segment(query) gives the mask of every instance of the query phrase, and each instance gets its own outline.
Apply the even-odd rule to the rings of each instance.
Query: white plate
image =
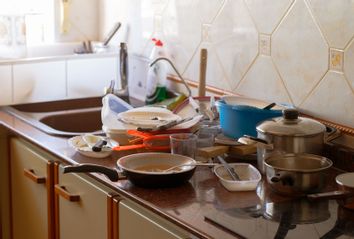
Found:
[[[98,152],[96,152],[92,151],[91,147],[89,147],[85,141],[84,142],[83,136],[77,136],[70,138],[68,141],[69,145],[75,149],[76,151],[85,156],[95,158],[103,158],[107,157],[111,155],[112,151],[111,147],[117,146],[119,145],[116,141],[99,136],[90,136],[90,140],[93,144],[99,140],[102,139],[108,140],[107,143],[108,147],[102,147],[102,151]]]
[[[137,108],[123,112],[118,114],[118,118],[121,119],[124,123],[131,124],[142,127],[154,127],[161,124],[176,120],[180,120],[182,118],[178,115],[173,113],[173,112],[163,108],[155,107],[139,107],[141,108]]]

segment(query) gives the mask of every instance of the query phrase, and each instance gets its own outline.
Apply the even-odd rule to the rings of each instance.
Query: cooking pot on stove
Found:
[[[310,118],[300,117],[297,109],[285,109],[283,112],[283,116],[266,120],[256,126],[257,134],[257,138],[245,135],[249,139],[254,142],[257,141],[257,161],[259,170],[263,173],[265,172],[264,161],[266,158],[272,155],[277,155],[287,153],[307,153],[321,155],[325,141],[326,131],[326,126],[319,122]],[[244,142],[241,137],[240,141]]]

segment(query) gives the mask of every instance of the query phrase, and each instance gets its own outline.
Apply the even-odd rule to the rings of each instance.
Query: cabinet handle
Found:
[[[46,178],[44,177],[40,177],[36,175],[33,169],[24,169],[24,175],[31,180],[38,184],[44,184],[46,182]]]
[[[71,202],[76,202],[80,200],[80,196],[79,195],[75,195],[71,194],[66,190],[65,186],[55,185],[55,193],[61,196],[65,199]]]

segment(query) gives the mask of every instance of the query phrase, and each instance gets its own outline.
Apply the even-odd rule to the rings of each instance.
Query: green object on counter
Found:
[[[165,86],[157,86],[155,91],[154,94],[151,95],[146,97],[145,103],[148,104],[152,104],[163,101],[164,100],[167,98],[167,90]]]
[[[187,98],[184,94],[182,94],[175,97],[163,100],[163,101],[156,103],[153,105],[159,106],[163,106],[172,111],[173,110]]]

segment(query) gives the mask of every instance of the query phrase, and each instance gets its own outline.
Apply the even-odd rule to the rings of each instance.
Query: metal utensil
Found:
[[[220,156],[217,156],[217,158],[222,164],[233,180],[238,181],[242,180],[240,178],[233,168],[229,166],[227,162]]]
[[[107,46],[108,44],[115,34],[119,29],[121,27],[121,23],[119,22],[117,22],[109,32],[105,38],[103,42],[103,46]]]
[[[166,172],[173,171],[175,169],[186,166],[211,166],[220,165],[216,163],[184,163],[182,164],[173,166],[167,169],[163,170],[162,171],[162,172]]]

